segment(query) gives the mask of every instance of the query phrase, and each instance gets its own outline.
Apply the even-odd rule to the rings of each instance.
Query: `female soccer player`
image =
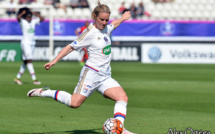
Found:
[[[111,99],[115,101],[114,113],[114,117],[119,119],[123,124],[126,116],[127,104],[128,98],[125,92],[118,82],[114,80],[111,76],[111,69],[110,65],[111,57],[111,44],[110,35],[112,31],[116,28],[124,21],[129,19],[132,14],[128,11],[123,14],[121,18],[114,21],[109,25],[108,25],[110,13],[111,13],[109,8],[107,5],[101,4],[99,0],[98,1],[98,6],[93,10],[92,15],[94,22],[90,24],[84,32],[74,41],[70,44],[65,47],[62,50],[53,61],[45,64],[44,67],[48,70],[58,62],[58,61],[71,52],[75,50],[80,50],[84,47],[86,47],[88,51],[89,57],[82,69],[80,75],[79,81],[72,95],[64,91],[54,90],[44,90],[43,88],[35,89],[30,90],[26,95],[30,97],[36,96],[45,97],[51,97],[60,102],[68,106],[73,108],[77,108],[95,91],[97,91],[106,97]],[[123,134],[133,134],[125,129],[124,128]]]
[[[23,63],[20,67],[20,69],[15,79],[14,80],[17,84],[22,85],[21,78],[22,75],[25,71],[27,66],[32,79],[33,80],[33,84],[38,85],[39,85],[42,83],[36,79],[35,71],[32,62],[32,57],[35,46],[36,43],[34,38],[35,30],[35,26],[44,20],[44,17],[43,17],[39,14],[35,12],[30,11],[28,8],[21,8],[23,9],[19,11],[23,11],[19,14],[18,14],[17,18],[20,24],[23,34],[23,36],[21,42],[22,55]],[[38,17],[36,19],[32,19],[32,14],[33,14]]]

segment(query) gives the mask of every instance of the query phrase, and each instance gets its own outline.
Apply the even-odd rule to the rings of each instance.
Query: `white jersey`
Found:
[[[104,30],[100,30],[98,29],[91,23],[88,27],[75,41],[70,44],[75,50],[79,51],[84,47],[86,47],[88,52],[88,54],[89,56],[85,66],[94,70],[100,73],[107,75],[111,75],[111,69],[110,65],[111,57],[111,42],[110,35],[113,30],[114,30],[114,26],[112,25],[107,25],[105,29]]]
[[[35,33],[35,29],[36,25],[40,23],[40,19],[39,18],[33,19],[32,20],[30,23],[26,20],[21,18],[20,23],[23,34],[22,41],[20,41],[24,44],[35,44],[35,36],[34,38]]]

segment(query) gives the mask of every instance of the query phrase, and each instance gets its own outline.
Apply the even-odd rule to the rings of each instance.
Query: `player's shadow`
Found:
[[[37,133],[23,133],[26,134],[102,134],[104,133],[95,132],[95,130],[102,130],[100,129],[93,129],[91,130],[80,130],[66,131],[52,132]]]

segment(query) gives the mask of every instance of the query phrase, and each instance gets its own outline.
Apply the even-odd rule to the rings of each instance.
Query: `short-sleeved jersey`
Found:
[[[86,62],[85,66],[92,68],[96,71],[102,73],[106,75],[110,75],[111,73],[110,60],[111,62],[111,42],[110,35],[114,28],[113,24],[112,26],[111,24],[106,26],[104,30],[100,30],[98,29],[91,23],[83,33],[75,40],[70,44],[75,50],[79,51],[83,48],[86,47],[89,55],[88,59]]]
[[[22,43],[26,43],[35,44],[35,36],[34,38],[35,33],[35,29],[36,25],[40,23],[40,20],[41,19],[37,18],[31,20],[33,21],[29,22],[26,20],[21,18],[20,23],[21,28],[23,33],[22,42]]]

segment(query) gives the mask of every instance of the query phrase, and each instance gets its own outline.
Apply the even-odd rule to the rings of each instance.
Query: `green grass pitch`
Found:
[[[129,130],[141,134],[167,134],[170,128],[175,129],[178,131],[183,131],[187,128],[191,128],[194,130],[210,131],[211,134],[215,133],[215,64],[142,64],[138,62],[112,62],[112,77],[119,82],[126,92],[129,98],[125,127]],[[21,62],[0,62],[0,134],[103,134],[102,127],[105,120],[113,116],[114,102],[108,99],[103,98],[100,94],[96,92],[86,100],[80,108],[76,109],[72,109],[55,101],[51,98],[42,98],[38,97],[30,98],[25,95],[30,89],[48,86],[55,90],[63,90],[72,93],[78,81],[79,75],[81,68],[77,62],[60,62],[48,71],[43,68],[44,62],[34,62],[37,78],[42,81],[42,85],[38,86],[33,85],[27,69],[22,78],[24,85],[18,85],[14,84],[13,80],[19,69]]]

